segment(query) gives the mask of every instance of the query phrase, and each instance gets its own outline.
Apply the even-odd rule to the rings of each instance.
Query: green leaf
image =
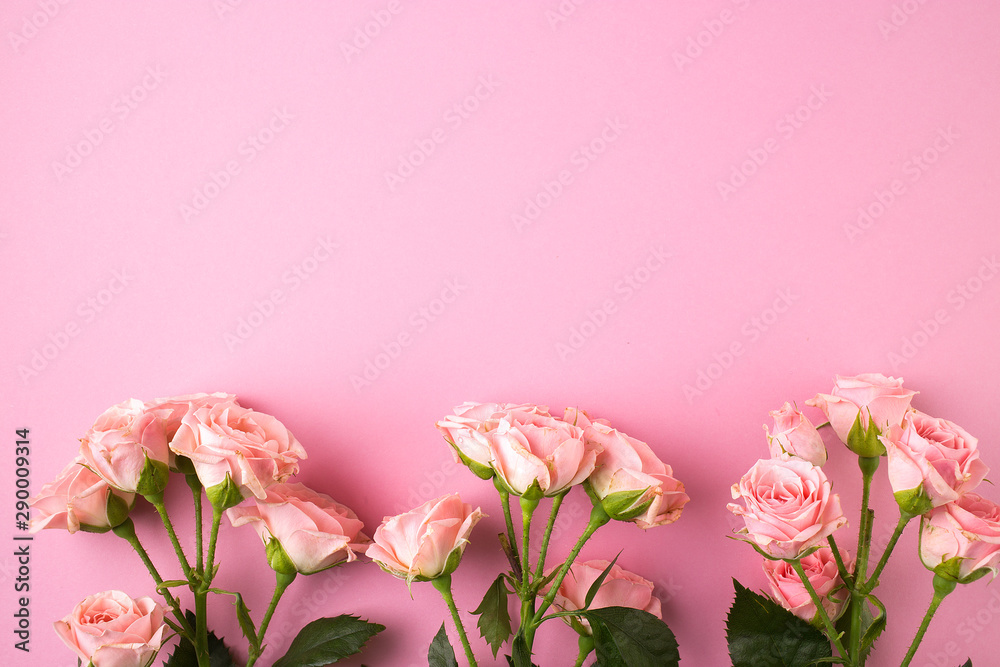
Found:
[[[429,667],[458,667],[458,665],[454,651],[447,636],[444,623],[441,626],[431,643],[428,652],[428,663]]]
[[[165,667],[198,667],[197,653],[193,644],[182,636],[173,654],[163,663]],[[210,629],[208,633],[208,646],[210,661],[210,667],[238,667],[222,639],[217,637]],[[189,610],[184,613],[186,619],[192,628],[196,627],[197,621],[195,614]]]
[[[592,602],[617,560],[621,553],[620,551],[603,571],[599,577],[595,580],[588,590],[585,599],[584,609],[589,609]]]
[[[519,632],[515,637],[512,644],[512,655],[508,657],[508,663],[513,667],[535,667],[531,660],[531,652],[522,634]]]
[[[871,618],[870,624],[863,630],[862,639],[862,659],[867,656],[875,642],[884,630],[887,622],[886,611],[884,604],[877,598],[873,595],[869,594],[868,599],[876,607],[877,615],[873,616],[868,614]]]
[[[966,663],[965,663],[960,667],[973,667],[971,659],[972,658],[968,659]]]
[[[734,579],[735,599],[727,618],[727,639],[733,667],[801,667],[823,658],[832,657],[831,643],[820,631],[764,596],[751,592]]]
[[[626,607],[604,607],[586,611],[582,614],[590,623],[593,630],[597,658],[601,667],[668,667],[678,665],[680,660],[677,642],[672,632],[664,622],[655,616],[642,610]]]
[[[235,595],[235,600],[234,604],[236,607],[237,617],[242,631],[244,635],[251,643],[254,647],[259,647],[259,641],[255,625],[250,615],[250,611],[245,603],[241,594],[237,592]]]
[[[368,639],[385,629],[383,625],[372,623],[351,615],[341,615],[336,617],[325,617],[317,619],[306,625],[293,640],[286,654],[274,663],[272,667],[321,667],[361,651]]]
[[[495,658],[500,648],[512,633],[508,605],[509,592],[504,581],[505,574],[500,574],[487,591],[480,605],[471,614],[480,616],[477,623],[481,636],[490,644]]]

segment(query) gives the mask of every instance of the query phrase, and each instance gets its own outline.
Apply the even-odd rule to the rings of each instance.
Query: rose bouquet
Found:
[[[279,600],[298,574],[311,575],[351,561],[369,542],[355,513],[327,496],[287,481],[298,469],[307,452],[275,417],[241,406],[233,395],[199,394],[144,403],[133,398],[105,411],[83,438],[77,458],[33,499],[32,531],[51,529],[114,534],[128,541],[148,570],[165,607],[147,596],[136,600],[117,590],[88,596],[67,617],[55,624],[56,632],[86,665],[94,667],[149,667],[172,636],[180,637],[176,650],[165,664],[171,667],[236,665],[227,646],[208,629],[208,594],[233,596],[237,618],[247,644],[247,667],[254,665],[265,650],[265,633]],[[224,514],[234,526],[252,524],[263,541],[265,558],[276,576],[274,596],[259,623],[255,623],[241,593],[212,586],[221,564],[216,556],[219,531]],[[302,629],[283,657],[272,660],[276,667],[322,666],[359,651],[367,640],[385,628],[349,615],[314,620]],[[173,547],[183,579],[165,580],[140,540],[131,517],[140,497],[155,509]],[[193,493],[194,544],[182,545],[164,501],[164,490],[170,481],[182,478]],[[188,588],[195,609],[185,611],[175,589]],[[206,541],[204,532],[203,499],[207,499],[212,512]]]
[[[660,604],[650,582],[607,561],[577,562],[581,549],[595,532],[613,519],[632,522],[644,530],[676,521],[688,499],[682,485],[649,446],[576,409],[568,409],[562,418],[553,417],[544,406],[465,403],[437,425],[456,457],[481,479],[492,481],[499,495],[505,530],[499,537],[511,570],[497,575],[475,612],[481,636],[489,643],[495,658],[503,645],[509,644],[508,665],[530,667],[535,634],[544,621],[562,617],[579,635],[578,666],[595,650],[602,665],[676,665],[679,660],[676,639],[660,618]],[[470,666],[477,663],[451,591],[451,574],[456,570],[472,530],[483,514],[452,493],[397,516],[386,518],[375,534],[366,554],[388,572],[406,581],[431,581],[449,608]],[[593,506],[588,524],[566,558],[555,567],[546,566],[549,544],[563,499],[576,487],[583,487]],[[457,664],[443,623],[427,654],[432,667]],[[536,511],[543,502],[549,503],[549,515],[536,560],[532,562],[531,528]],[[512,593],[520,603],[516,632],[512,626],[508,603]],[[517,532],[510,499],[517,497],[522,529]]]
[[[1000,570],[1000,506],[973,492],[989,470],[980,459],[976,439],[954,423],[922,413],[910,405],[915,392],[903,387],[902,381],[875,373],[837,379],[831,394],[819,394],[805,403],[822,411],[838,439],[857,456],[862,479],[862,495],[855,558],[837,542],[848,523],[838,497],[822,468],[828,458],[823,439],[807,417],[788,403],[773,413],[774,431],[765,426],[771,458],[757,461],[732,489],[734,501],[728,508],[746,523],[739,536],[765,558],[763,566],[773,599],[752,593],[735,581],[736,598],[728,618],[729,648],[735,667],[828,664],[864,667],[876,640],[886,627],[887,609],[875,594],[880,578],[903,531],[910,522],[920,516],[919,558],[933,574],[931,603],[900,666],[909,666],[939,604],[960,584],[967,584]],[[883,458],[887,459],[887,480],[900,511],[897,525],[877,561],[871,551],[874,511],[870,509],[871,486]],[[762,642],[774,648],[770,653],[759,651]]]

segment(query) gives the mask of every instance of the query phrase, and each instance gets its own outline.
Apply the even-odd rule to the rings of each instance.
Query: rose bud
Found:
[[[794,559],[824,542],[829,535],[848,522],[841,508],[839,496],[831,491],[831,485],[821,468],[797,458],[783,459],[761,459],[731,489],[733,499],[742,499],[746,507],[731,502],[728,509],[745,520],[746,527],[740,531],[762,552],[773,558]]]
[[[572,408],[566,410],[565,420],[583,428],[585,440],[598,452],[594,468],[585,485],[592,499],[613,519],[634,522],[643,529],[671,523],[678,519],[689,498],[684,491],[684,485],[673,477],[672,468],[661,461],[647,444],[610,427],[606,420],[591,420],[584,412]]]
[[[798,574],[789,561],[764,559],[763,568],[770,585],[774,600],[779,604],[800,618],[822,628],[822,623],[811,597]],[[845,591],[831,599],[830,594],[843,585],[834,556],[831,549],[823,547],[801,559],[801,565],[810,583],[820,598],[824,609],[831,620],[836,620],[845,609],[850,595]],[[844,553],[846,566],[850,569],[852,565],[848,557]]]
[[[769,413],[774,422],[774,433],[771,433],[766,425],[764,426],[771,456],[773,458],[779,458],[783,455],[795,456],[818,466],[825,465],[827,458],[827,452],[821,436],[812,423],[798,410],[786,401],[781,409]]]
[[[923,514],[931,509],[956,500],[979,485],[990,469],[980,460],[976,439],[955,423],[913,410],[907,416],[902,429],[898,427],[891,430],[889,435],[880,437],[888,453],[888,476],[897,501],[904,512],[913,515]]]
[[[819,394],[805,404],[819,408],[823,411],[840,440],[859,456],[872,457],[883,455],[886,449],[878,440],[878,436],[884,434],[891,427],[900,425],[916,392],[902,388],[902,380],[874,373],[849,377],[837,376],[831,394]]]
[[[110,487],[107,482],[85,466],[82,457],[78,457],[52,481],[42,486],[42,490],[29,502],[35,514],[30,523],[30,532],[34,533],[44,529],[64,529],[73,534],[79,530],[86,532],[103,533],[120,524],[128,517],[134,503],[134,494],[122,492]]]
[[[153,414],[146,411],[142,401],[131,399],[111,407],[100,416],[81,441],[80,453],[86,465],[108,482],[113,487],[121,491],[146,495],[154,495],[162,492],[166,485],[169,473],[168,466],[169,452],[162,422]]]
[[[55,630],[64,643],[76,653],[84,665],[96,667],[150,667],[161,646],[165,629],[163,608],[149,597],[133,599],[121,591],[107,591],[86,597],[69,615],[54,624]]]
[[[617,606],[639,609],[661,618],[661,604],[659,599],[653,595],[653,583],[614,564],[590,603],[589,609]],[[554,604],[564,611],[575,611],[585,607],[587,593],[610,563],[605,560],[592,560],[587,562],[575,561],[570,567],[554,598]],[[586,619],[574,617],[563,617],[579,632],[592,635],[590,624]],[[548,593],[548,586],[539,591],[540,596]],[[579,625],[571,622],[571,618]]]
[[[452,448],[456,462],[461,461],[482,479],[490,479],[494,476],[488,431],[496,429],[500,419],[509,415],[515,415],[515,421],[519,417],[523,420],[533,415],[550,416],[547,408],[528,404],[485,403],[481,404],[467,402],[455,408],[455,414],[447,417],[435,424],[438,429]]]
[[[955,501],[935,508],[921,518],[920,554],[923,564],[937,575],[952,582],[969,583],[989,573],[995,578],[1000,567],[1000,506],[974,493],[967,493]]]
[[[252,525],[264,542],[271,568],[286,574],[296,573],[311,574],[341,563],[356,560],[355,550],[361,550],[370,540],[360,532],[363,525],[352,510],[336,502],[328,496],[314,491],[300,483],[282,483],[267,488],[265,500],[255,499],[255,505],[229,508],[227,514],[233,526]]]
[[[458,494],[454,493],[427,502],[411,511],[392,517],[386,517],[381,525],[376,529],[372,544],[367,547],[366,555],[374,561],[385,571],[407,581],[428,581],[451,573],[457,568],[474,526],[484,516],[479,508],[473,510],[471,505],[462,502]]]

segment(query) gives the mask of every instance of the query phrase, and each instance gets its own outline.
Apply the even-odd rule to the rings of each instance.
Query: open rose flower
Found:
[[[149,597],[133,599],[121,591],[108,591],[86,597],[69,615],[54,624],[56,632],[66,645],[76,653],[85,665],[96,667],[147,667],[152,664],[161,646],[165,629],[163,608]]]
[[[920,556],[924,565],[942,577],[966,584],[989,573],[995,578],[1000,567],[1000,506],[974,493],[967,493],[954,502],[933,509],[921,518]]]
[[[907,414],[903,428],[896,427],[886,436],[880,437],[888,453],[888,477],[895,495],[903,510],[915,515],[922,514],[930,509],[956,500],[979,485],[989,470],[979,457],[976,438],[954,423],[913,410]]]
[[[618,606],[639,609],[661,618],[661,604],[659,599],[653,595],[654,584],[640,576],[625,570],[614,564],[590,604],[590,609]],[[554,598],[554,604],[564,611],[574,611],[585,607],[587,593],[609,564],[607,560],[592,560],[584,562],[576,561],[570,567]],[[587,634],[591,634],[591,628],[586,619],[575,619]],[[542,595],[548,592],[547,588],[538,592]]]
[[[890,427],[900,425],[910,406],[912,398],[917,392],[903,388],[902,380],[875,373],[868,373],[852,377],[837,376],[831,394],[820,394],[805,403],[823,411],[840,440],[850,446],[849,435],[856,420],[860,420],[861,427],[867,432],[872,423],[884,434]],[[876,456],[883,453],[881,445],[875,442],[872,450],[856,451],[860,456]]]
[[[108,409],[97,420],[81,441],[80,453],[86,465],[115,488],[128,493],[139,493],[145,495],[159,493],[165,487],[168,475],[169,450],[162,422],[153,414],[146,411],[144,403],[136,399],[130,399]]]
[[[764,559],[763,568],[770,585],[774,600],[800,618],[808,622],[819,623],[818,611],[807,589],[789,561]],[[846,591],[842,590],[831,598],[830,594],[843,584],[832,550],[824,547],[801,559],[801,565],[810,583],[822,601],[822,606],[832,621],[837,619],[845,608],[849,595]],[[852,567],[848,554],[841,554],[849,571]]]
[[[593,470],[597,453],[597,446],[584,442],[582,429],[551,416],[545,408],[531,405],[493,404],[478,405],[468,403],[455,409],[458,414],[439,422],[438,426],[461,460],[481,477],[488,478],[490,469],[513,495],[555,496],[584,481]]]
[[[745,521],[746,528],[741,530],[757,547],[774,558],[793,559],[799,557],[807,550],[824,542],[829,535],[848,522],[841,508],[839,496],[831,491],[831,484],[820,468],[800,459],[760,459],[732,488],[732,499],[742,499],[746,507],[732,503],[727,508]]]
[[[585,412],[572,408],[566,410],[564,420],[584,429],[584,439],[598,452],[594,470],[586,481],[591,493],[601,504],[610,517],[617,520],[633,521],[643,529],[671,523],[678,519],[684,506],[689,500],[682,483],[674,478],[672,468],[661,461],[646,443],[625,434],[611,427],[606,420],[591,420]]]
[[[303,447],[281,422],[272,416],[243,407],[230,400],[223,400],[216,403],[202,406],[185,415],[170,445],[175,454],[189,458],[201,483],[205,486],[213,506],[231,507],[250,494],[264,500],[268,486],[283,482],[298,471],[298,461],[307,457]]]
[[[463,502],[458,494],[454,493],[427,502],[411,511],[392,517],[387,517],[375,532],[372,544],[367,548],[366,555],[374,561],[384,570],[407,581],[426,581],[450,574],[457,568],[473,528],[483,516],[481,510]]]
[[[774,423],[774,433],[770,431],[766,425],[764,426],[771,456],[773,458],[779,458],[783,455],[795,456],[818,466],[825,465],[827,458],[827,454],[823,439],[813,424],[798,410],[786,401],[781,409],[769,413]]]
[[[350,562],[356,559],[355,550],[361,550],[370,540],[360,532],[363,525],[352,510],[336,502],[328,496],[314,491],[300,483],[284,483],[268,487],[264,500],[256,499],[254,506],[241,506],[228,509],[227,514],[233,526],[252,525],[264,542],[271,567],[279,572],[309,574],[323,570],[345,561]]]
[[[164,430],[168,441],[172,440],[180,426],[184,417],[200,408],[224,402],[238,404],[235,395],[218,392],[210,394],[201,393],[157,399],[146,403],[146,410],[154,414],[162,421]]]
[[[111,488],[106,481],[84,466],[82,457],[78,457],[57,476],[55,480],[44,485],[41,490],[30,502],[33,511],[30,532],[34,533],[44,529],[63,529],[73,533],[82,530],[86,532],[106,532],[124,521],[128,516],[134,502],[134,494],[122,492]]]

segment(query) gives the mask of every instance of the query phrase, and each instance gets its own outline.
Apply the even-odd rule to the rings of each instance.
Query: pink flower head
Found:
[[[920,554],[923,564],[940,576],[963,583],[967,583],[987,574],[995,578],[1000,567],[1000,506],[974,493],[967,493],[955,501],[935,508],[921,518]]]
[[[765,424],[765,430],[770,452],[772,458],[779,458],[784,455],[795,456],[818,466],[825,465],[827,458],[827,452],[822,438],[815,427],[802,412],[793,407],[790,403],[786,402],[781,409],[769,413],[774,423],[773,434]]]
[[[809,622],[817,620],[817,610],[808,591],[792,565],[788,561],[764,559],[763,567],[771,588],[774,600],[800,618]],[[849,596],[844,590],[830,598],[831,593],[843,584],[835,559],[831,549],[824,547],[801,559],[801,565],[810,583],[822,601],[823,608],[831,619],[836,619],[843,611]],[[845,563],[850,571],[852,566],[849,557],[844,553]]]
[[[805,403],[823,410],[832,427],[842,442],[848,444],[848,435],[856,420],[860,417],[861,427],[867,430],[872,421],[882,434],[892,427],[900,424],[909,408],[912,398],[917,392],[903,388],[902,380],[875,373],[869,373],[851,377],[837,376],[831,394],[820,394]]]
[[[100,477],[84,465],[83,457],[78,457],[52,481],[44,485],[41,490],[29,503],[34,513],[30,530],[33,534],[43,529],[63,529],[73,533],[82,530],[89,532],[105,532],[124,521],[134,502],[134,494],[122,492],[112,488]]]
[[[661,618],[661,602],[653,593],[653,583],[614,564],[590,604],[590,609],[618,606],[639,609]],[[554,604],[564,611],[573,611],[586,607],[586,594],[610,563],[605,560],[592,560],[587,562],[576,561],[570,567],[554,598]],[[589,634],[592,630],[586,619],[577,619]],[[543,595],[548,592],[547,588],[540,591]]]
[[[255,499],[254,506],[239,506],[226,510],[233,527],[251,524],[267,546],[270,565],[276,570],[311,574],[331,567],[339,563],[353,561],[356,557],[355,551],[365,547],[370,540],[360,532],[364,526],[352,510],[336,502],[328,496],[314,491],[300,483],[281,483],[269,487],[263,500]]]
[[[734,503],[728,504],[728,509],[745,520],[746,527],[741,531],[764,552],[775,558],[796,558],[809,549],[824,542],[829,535],[848,522],[841,508],[839,496],[831,491],[831,485],[821,468],[797,458],[759,460],[732,488],[732,499],[742,499],[746,507]]]
[[[129,399],[106,410],[97,420],[81,441],[80,453],[86,465],[115,488],[128,493],[154,493],[162,490],[166,483],[169,450],[162,423],[152,413],[146,412],[143,402],[136,399]]]
[[[148,596],[134,600],[123,592],[113,590],[89,596],[74,608],[68,616],[54,624],[56,632],[66,645],[74,651],[85,664],[97,667],[150,667],[161,646],[165,629],[163,608]]]
[[[202,407],[213,405],[217,403],[227,402],[238,405],[236,395],[218,392],[211,394],[201,393],[157,399],[146,404],[146,410],[156,415],[162,422],[168,442],[173,438],[180,426],[184,417]]]

